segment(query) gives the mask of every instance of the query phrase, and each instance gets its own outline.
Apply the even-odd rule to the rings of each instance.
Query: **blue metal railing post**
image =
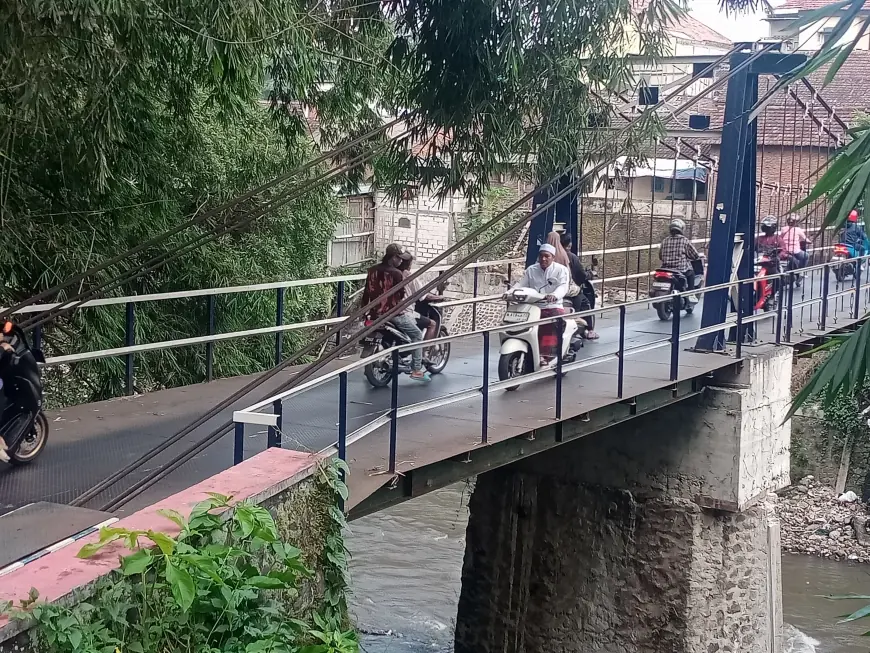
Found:
[[[129,347],[135,345],[135,304],[127,301],[126,306],[125,333],[125,345]],[[127,353],[125,361],[125,389],[128,396],[133,394],[134,390],[134,375],[135,365],[133,353]]]
[[[561,318],[553,323],[557,329],[556,375],[555,392],[556,390],[555,405],[555,416],[557,420],[561,420],[562,416],[562,368],[563,366],[562,355],[564,343],[564,334],[565,322]]]
[[[825,264],[823,269],[822,292],[822,299],[820,311],[820,320],[819,327],[822,331],[826,328],[828,305],[829,284],[830,270],[829,264]]]
[[[860,310],[861,300],[860,296],[861,284],[861,270],[866,259],[862,258],[856,262],[855,275],[854,313],[854,319],[858,319],[860,316]]]
[[[625,343],[625,332],[626,310],[625,305],[620,305],[619,310],[619,339],[618,362],[617,389],[617,398],[623,398],[624,386],[624,365]]]
[[[268,427],[267,444],[269,448],[282,446],[283,420],[283,402],[281,399],[277,399],[272,403],[273,413],[277,418],[275,426]]]
[[[244,446],[245,424],[241,422],[236,422],[234,430],[234,436],[233,465],[236,465],[242,462],[244,457]]]
[[[670,377],[671,382],[678,380],[679,356],[679,345],[680,327],[682,303],[682,297],[678,294],[673,297],[672,323],[671,346]]]
[[[473,270],[473,297],[477,298],[478,294],[479,284],[479,268],[475,267]],[[476,331],[477,319],[477,302],[472,303],[472,331]]]
[[[794,280],[794,273],[790,272],[788,276],[789,283],[788,292],[788,306],[786,314],[786,331],[785,338],[786,342],[791,342],[791,332],[793,324],[793,312]]]
[[[42,325],[38,325],[33,329],[32,340],[33,348],[38,350],[42,348],[42,339],[43,334]]]
[[[336,314],[338,318],[343,317],[343,312],[345,296],[345,282],[340,280],[337,284],[336,299]],[[336,346],[340,345],[342,336],[340,328],[336,335]]]
[[[395,473],[396,469],[397,437],[397,421],[398,399],[399,371],[399,362],[400,358],[399,351],[395,350],[392,355],[392,376],[391,397],[390,420],[389,464],[389,473]]]
[[[279,327],[283,325],[284,310],[285,288],[278,288],[276,291],[276,315],[275,326]],[[283,349],[283,333],[279,330],[275,335],[275,366],[281,363],[283,357],[282,347]]]
[[[210,294],[207,298],[207,335],[211,336],[215,334],[215,296]],[[213,377],[214,349],[214,342],[206,342],[206,382],[212,381]]]
[[[739,309],[742,305],[743,289],[743,283],[738,282],[737,287],[737,304],[738,308],[737,312],[736,331],[736,358],[740,358],[742,354],[743,336],[744,338],[743,327],[743,311]]]
[[[338,431],[338,458],[346,463],[347,457],[346,451],[347,437],[347,397],[348,379],[347,372],[341,372],[339,376],[339,408]],[[340,475],[342,482],[346,482],[345,473],[342,469]],[[341,508],[343,509],[343,499]]]
[[[486,444],[488,441],[488,416],[489,394],[488,386],[489,384],[489,362],[490,340],[490,334],[488,330],[483,333],[483,352],[482,385],[481,387],[482,397],[481,434],[481,443]]]
[[[777,282],[777,297],[776,332],[775,340],[776,344],[781,344],[782,340],[783,322],[784,298],[784,286],[783,279],[779,278]]]

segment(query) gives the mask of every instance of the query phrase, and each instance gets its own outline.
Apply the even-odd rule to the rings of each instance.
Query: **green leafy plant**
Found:
[[[12,614],[17,618],[33,618],[41,649],[53,653],[162,653],[170,650],[209,653],[358,653],[357,636],[347,623],[347,560],[341,532],[345,525],[343,513],[331,505],[321,563],[324,592],[322,603],[310,616],[292,613],[302,581],[312,581],[313,572],[302,561],[301,550],[281,540],[275,521],[266,509],[249,503],[233,503],[230,497],[214,494],[196,506],[187,518],[172,510],[159,513],[179,526],[180,532],[175,538],[159,531],[104,527],[97,541],[83,547],[78,556],[89,559],[117,541],[134,552],[121,558],[120,572],[100,585],[92,601],[72,606],[39,603],[34,591]],[[334,498],[347,494],[338,470],[328,466],[321,469],[321,480]]]

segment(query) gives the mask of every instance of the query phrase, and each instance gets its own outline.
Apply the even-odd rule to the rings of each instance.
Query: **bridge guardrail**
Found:
[[[772,332],[775,344],[792,343],[796,312],[801,311],[800,330],[804,329],[803,311],[810,310],[809,322],[824,332],[843,315],[848,320],[858,320],[870,305],[870,284],[862,284],[862,268],[870,258],[868,254],[860,258],[851,285],[836,279],[833,293],[830,278],[835,265],[825,263],[807,267],[801,270],[769,275],[768,280],[779,279],[776,310],[758,313],[742,319],[739,313],[730,314],[723,322],[685,332],[681,331],[680,303],[683,296],[728,290],[736,305],[758,280],[753,278],[702,288],[697,293],[685,292],[672,294],[674,309],[670,336],[630,347],[626,345],[626,315],[632,308],[652,304],[653,300],[647,298],[594,310],[546,318],[522,324],[527,326],[561,322],[563,320],[610,312],[618,313],[619,335],[617,350],[568,363],[557,360],[555,365],[535,373],[503,381],[489,382],[489,353],[492,334],[517,328],[516,325],[503,325],[426,341],[423,346],[481,338],[483,350],[482,383],[478,386],[403,406],[398,405],[396,393],[399,355],[416,347],[407,345],[396,346],[350,363],[291,389],[277,394],[234,413],[234,464],[244,459],[245,425],[268,426],[267,446],[281,446],[284,427],[284,402],[338,378],[338,417],[336,442],[319,453],[326,455],[336,455],[345,461],[347,447],[386,425],[390,426],[388,472],[395,473],[397,464],[398,422],[402,417],[482,396],[480,444],[488,441],[489,394],[508,386],[522,385],[555,377],[555,418],[562,419],[562,374],[613,360],[618,363],[615,398],[624,399],[625,359],[634,355],[666,347],[670,348],[669,375],[667,381],[677,381],[679,371],[680,343],[708,334],[728,330],[734,333],[734,359],[741,359],[748,326],[773,321]],[[394,377],[390,408],[354,431],[348,433],[348,375],[369,363],[391,355]],[[814,292],[817,273],[821,275],[818,296]],[[797,299],[796,285],[799,278],[803,279]],[[557,329],[559,336],[559,351],[563,331]],[[844,305],[846,296],[850,298],[849,306]],[[810,297],[806,297],[808,279]]]
[[[125,357],[126,393],[130,395],[134,393],[135,355],[144,353],[185,347],[206,346],[206,382],[213,379],[214,343],[256,336],[275,335],[275,363],[280,363],[282,355],[282,334],[309,328],[328,327],[346,320],[343,316],[347,282],[364,280],[366,275],[360,273],[300,280],[292,280],[216,288],[103,298],[83,302],[78,309],[90,309],[108,306],[125,305],[125,323],[124,346],[48,357],[44,365],[50,367],[106,358]],[[139,344],[135,343],[135,305],[140,304],[198,297],[207,298],[208,334]],[[277,307],[275,325],[222,333],[214,333],[215,313],[215,298],[219,296],[263,291],[275,291]],[[287,289],[317,285],[335,285],[337,317],[283,324],[284,295]],[[500,300],[500,295],[478,295],[479,269],[506,264],[509,278],[512,266],[525,263],[522,258],[478,262],[468,265],[474,275],[472,296],[440,303],[445,308]],[[659,243],[585,251],[582,256],[597,256],[659,249]],[[652,275],[651,271],[591,280],[594,285],[639,279]],[[62,306],[61,302],[29,305],[16,311],[17,316],[44,312]],[[34,346],[41,347],[42,327],[37,327],[33,333]],[[477,311],[475,306],[471,318],[471,330],[477,329]],[[449,264],[432,269],[436,273],[449,269]],[[708,239],[692,239],[693,244],[706,244]],[[827,246],[813,249],[819,252],[831,248]],[[594,314],[601,311],[596,308]]]

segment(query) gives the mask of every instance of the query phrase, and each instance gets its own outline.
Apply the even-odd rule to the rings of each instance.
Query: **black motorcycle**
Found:
[[[362,352],[361,357],[366,358],[395,346],[411,344],[411,340],[389,322],[361,340]],[[373,387],[380,388],[388,386],[393,379],[393,363],[391,355],[386,355],[367,364],[364,369],[365,377]],[[446,367],[450,354],[450,343],[440,343],[428,346],[423,340],[419,345],[423,347],[423,365],[433,375],[441,373]],[[444,337],[448,335],[448,330],[443,324],[442,311],[430,302],[418,302],[416,308],[418,313],[435,321],[437,337]],[[401,353],[397,370],[399,374],[411,374],[411,351]]]
[[[42,452],[46,448],[49,432],[49,424],[45,413],[40,408],[29,429],[7,452],[11,463],[15,465],[24,465],[33,462]],[[10,332],[5,334],[5,339],[16,351],[18,355],[28,351],[37,363],[45,363],[43,351],[31,347],[25,333],[18,327],[13,325]],[[21,414],[12,414],[0,426],[0,434],[8,444],[7,432],[15,425],[16,421],[23,418]],[[0,392],[0,416],[6,406],[6,399],[4,393]]]

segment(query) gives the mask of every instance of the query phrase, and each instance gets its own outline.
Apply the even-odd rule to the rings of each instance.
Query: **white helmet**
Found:
[[[681,234],[685,231],[685,224],[683,220],[678,218],[674,219],[670,222],[669,229],[672,232],[676,231]]]

